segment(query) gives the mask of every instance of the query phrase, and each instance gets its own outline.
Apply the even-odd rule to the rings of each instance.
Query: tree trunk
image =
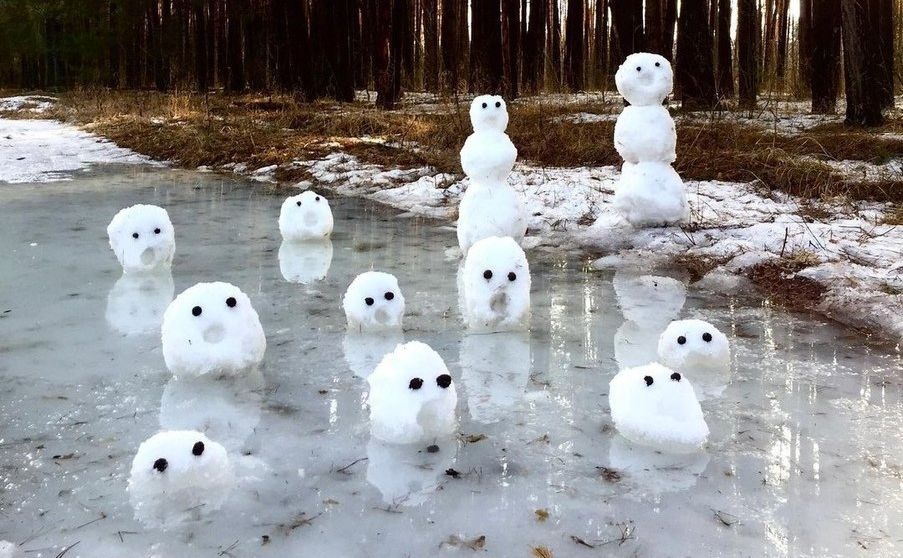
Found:
[[[240,92],[244,90],[245,84],[242,29],[242,20],[244,11],[243,0],[228,0],[228,14],[227,59],[228,79],[226,87],[229,92]]]
[[[718,73],[718,90],[720,98],[732,98],[734,93],[731,35],[731,0],[719,0],[718,13],[717,43]]]
[[[611,49],[614,65],[610,70],[614,71],[628,55],[642,50],[644,41],[643,19],[637,17],[635,0],[609,0],[612,22],[612,40]]]
[[[842,26],[846,99],[846,123],[850,125],[875,126],[882,125],[884,120],[882,115],[883,89],[886,79],[886,74],[882,67],[880,55],[880,36],[878,32],[879,0],[842,0]]]
[[[583,32],[584,18],[584,0],[568,0],[566,20],[564,74],[565,82],[570,90],[574,92],[583,90],[585,86],[584,57],[584,36]]]
[[[594,45],[594,55],[593,60],[595,79],[594,85],[598,88],[603,89],[607,86],[608,38],[608,4],[607,0],[596,0],[595,26]]]
[[[503,0],[502,23],[503,51],[503,73],[504,77],[503,88],[506,96],[510,99],[516,98],[518,94],[519,82],[520,78],[518,61],[521,48],[520,23],[520,0]]]
[[[738,0],[738,16],[737,39],[739,101],[740,107],[750,109],[755,107],[757,94],[759,65],[758,58],[759,46],[758,48],[759,31],[758,12],[756,0]]]
[[[776,6],[778,10],[776,31],[778,35],[776,55],[775,72],[778,84],[782,84],[784,79],[787,55],[789,28],[788,30],[789,10],[789,0],[777,0]]]
[[[799,8],[800,12],[798,23],[799,75],[799,79],[803,87],[807,90],[811,90],[812,80],[812,50],[815,44],[813,40],[813,35],[815,31],[813,28],[813,6],[814,0],[800,0]]]
[[[842,33],[841,0],[814,0],[811,5],[809,40],[810,44],[809,58],[811,62],[810,81],[812,100],[812,112],[818,114],[835,114],[839,85],[839,79],[841,67],[841,37]]]
[[[549,0],[551,3],[551,8],[549,12],[549,50],[551,67],[556,89],[560,89],[562,83],[561,28],[560,9],[558,0]]]
[[[664,38],[663,34],[664,16],[664,7],[663,0],[646,0],[645,25],[645,47],[648,51],[653,53],[664,54]]]
[[[879,0],[877,20],[880,49],[880,61],[882,73],[881,86],[880,88],[883,108],[889,108],[894,107],[894,0]]]
[[[712,54],[712,37],[708,25],[706,0],[682,0],[678,25],[676,65],[676,82],[682,101],[682,108],[692,110],[714,108],[717,102]]]
[[[197,88],[199,92],[206,93],[209,86],[208,80],[207,39],[207,30],[205,8],[206,0],[193,0],[194,16],[194,22],[195,74]]]
[[[523,61],[524,85],[531,93],[537,93],[544,85],[544,71],[546,47],[546,28],[547,18],[546,9],[548,5],[547,0],[531,0],[529,11],[529,24],[527,34],[524,40]]]
[[[677,8],[677,0],[663,0],[666,2],[665,9],[663,36],[664,47],[664,51],[663,55],[669,60],[673,60],[674,52],[675,32],[676,28],[678,11]]]
[[[470,54],[470,90],[475,93],[496,93],[500,91],[503,70],[502,56],[501,9],[500,0],[472,0],[472,42]]]
[[[457,91],[459,83],[460,55],[460,45],[458,39],[458,21],[461,16],[458,12],[459,0],[441,0],[442,4],[441,25],[442,82],[444,87],[452,91]]]
[[[421,0],[423,23],[424,61],[424,87],[426,91],[433,92],[438,92],[439,88],[439,40],[438,17],[438,4],[437,0]]]
[[[375,86],[377,93],[376,105],[384,109],[393,109],[397,101],[395,94],[397,88],[394,83],[395,75],[393,65],[398,63],[392,59],[392,29],[394,0],[375,0],[376,4],[375,38],[376,42],[373,47],[374,57]]]

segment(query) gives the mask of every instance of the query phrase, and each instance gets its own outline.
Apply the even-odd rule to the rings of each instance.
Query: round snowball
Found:
[[[137,273],[170,268],[175,251],[174,229],[166,210],[158,206],[138,204],[121,210],[114,217],[107,227],[109,243],[125,273]]]
[[[329,238],[333,229],[333,216],[327,199],[313,191],[309,190],[300,194],[287,198],[282,205],[279,218],[279,228],[284,240],[291,241],[302,241]]]
[[[614,195],[614,207],[630,224],[636,227],[671,225],[683,223],[689,219],[689,207],[684,185],[679,175],[669,164],[658,162],[643,162],[635,164],[625,164]]]
[[[509,121],[509,117],[505,101],[501,96],[493,95],[482,95],[477,97],[472,101],[469,113],[474,132],[492,131],[497,132],[505,132]]]
[[[163,315],[174,296],[174,286],[172,276],[169,272],[152,274],[124,274],[115,284],[108,295],[105,317],[109,326],[114,330],[126,335],[138,335],[159,331]]]
[[[162,350],[167,367],[176,376],[196,376],[213,373],[233,374],[241,372],[257,365],[262,361],[266,347],[266,338],[258,316],[247,296],[235,286],[225,282],[198,283],[178,295],[165,312],[162,327]]]
[[[386,355],[368,379],[370,390],[368,399],[370,408],[371,433],[375,438],[389,443],[408,444],[451,435],[456,427],[455,411],[457,400],[455,385],[443,360],[438,353],[424,343],[414,341],[397,346],[394,351]]]
[[[529,326],[531,278],[528,261],[522,248],[511,237],[491,237],[476,242],[468,251],[463,270],[464,308],[463,313],[466,324],[472,329],[487,331],[504,331],[525,329]]]
[[[466,255],[472,245],[477,241],[494,236],[503,237],[512,237],[518,244],[523,241],[527,227],[527,213],[520,195],[506,184],[488,186],[472,182],[463,195],[459,207],[459,216],[457,224],[457,236],[462,253]]]
[[[502,132],[483,131],[470,134],[460,152],[462,168],[465,174],[474,182],[486,185],[502,185],[505,181],[513,168],[517,155],[517,150],[507,135]]]
[[[625,161],[632,163],[646,161],[672,163],[676,158],[676,131],[674,122],[666,108],[660,105],[625,107],[616,122],[614,133],[614,144],[617,151]]]
[[[673,89],[673,75],[671,66],[668,60],[661,55],[641,52],[629,55],[618,69],[615,75],[616,86],[619,92],[631,105],[640,106],[661,104]]]
[[[658,354],[663,364],[676,370],[692,373],[698,371],[714,371],[719,372],[727,370],[730,365],[730,345],[727,337],[712,324],[698,319],[672,321],[659,338],[658,347]]]
[[[165,431],[154,435],[141,444],[133,460],[128,483],[129,496],[137,519],[143,523],[153,526],[163,526],[178,523],[191,517],[192,510],[205,514],[218,509],[226,499],[234,483],[233,470],[225,449],[198,431]]]
[[[349,330],[358,331],[375,331],[401,328],[405,307],[405,300],[402,294],[397,280],[393,275],[382,272],[370,271],[358,275],[351,283],[344,294],[343,305]]]
[[[654,362],[653,364],[623,370],[612,379],[609,386],[609,401],[612,418],[618,431],[626,438],[636,443],[653,447],[661,450],[682,453],[696,450],[706,441],[709,431],[695,393],[688,379],[681,374]]]

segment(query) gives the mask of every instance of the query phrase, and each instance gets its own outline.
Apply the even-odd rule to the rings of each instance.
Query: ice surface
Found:
[[[0,540],[0,558],[24,558],[25,554],[19,546],[12,542],[4,540]]]
[[[619,213],[632,225],[636,227],[652,226],[687,222],[689,218],[689,208],[684,184],[675,170],[668,163],[654,162],[642,162],[635,164],[625,164],[622,168],[622,174],[615,191],[614,204]]]
[[[284,240],[289,241],[303,241],[328,239],[332,232],[334,223],[333,216],[327,199],[314,191],[309,190],[297,195],[289,197],[283,202],[279,217],[279,228]]]
[[[133,460],[128,482],[128,493],[137,519],[149,527],[157,527],[178,524],[195,514],[206,515],[220,508],[232,489],[235,480],[231,464],[225,449],[200,432],[190,431],[165,431],[156,434],[142,443]]]
[[[461,312],[468,327],[478,331],[505,331],[525,329],[529,326],[531,281],[529,264],[523,250],[511,237],[489,237],[474,244],[468,252],[464,264],[462,282],[464,307]]]
[[[371,439],[367,446],[367,467],[366,480],[380,491],[384,503],[394,507],[401,506],[409,507],[422,505],[430,495],[442,486],[450,477],[445,472],[454,466],[457,449],[457,441],[453,438],[438,439],[432,451],[428,451],[426,446],[404,445],[389,444],[376,439]]]
[[[670,322],[678,317],[686,301],[687,289],[684,283],[672,277],[640,274],[627,272],[619,272],[614,275],[613,284],[618,306],[626,319],[644,326],[653,326],[661,324],[663,328]]]
[[[666,58],[657,54],[639,52],[629,55],[618,69],[615,75],[616,86],[620,94],[632,105],[637,106],[660,105],[672,90],[673,86],[673,75],[670,63]]]
[[[472,126],[475,132],[504,132],[507,128],[509,117],[506,104],[504,100],[501,96],[493,95],[481,95],[474,98],[471,104],[469,111]]]
[[[652,447],[635,444],[619,436],[612,439],[609,450],[609,461],[611,466],[622,474],[624,482],[630,486],[632,495],[640,499],[647,498],[654,499],[667,492],[681,492],[690,489],[696,485],[700,475],[704,473],[710,461],[708,454],[703,451],[682,453],[664,452]]]
[[[110,291],[107,299],[106,316],[107,323],[113,330],[125,335],[155,334],[159,332],[164,312],[174,297],[173,278],[168,269],[157,273],[135,274],[123,274]]]
[[[642,161],[655,161],[669,163],[675,162],[676,132],[674,122],[666,108],[660,105],[642,106],[631,106],[624,108],[617,120],[614,131],[614,144],[617,151],[626,162],[635,163]]]
[[[487,185],[471,183],[461,198],[457,227],[459,246],[465,255],[475,242],[493,236],[509,236],[519,243],[523,241],[527,228],[527,215],[521,196],[506,184]]]
[[[174,229],[166,210],[158,206],[138,204],[120,210],[113,218],[107,228],[109,243],[125,273],[137,273],[170,269],[175,251]]]
[[[609,401],[612,420],[619,432],[630,441],[668,452],[684,453],[697,450],[707,439],[709,430],[692,386],[686,376],[656,363],[622,370],[611,381],[609,387]]]
[[[167,367],[176,376],[196,376],[215,373],[236,374],[257,366],[262,361],[266,347],[266,338],[258,316],[247,295],[234,285],[222,282],[199,283],[182,292],[170,305],[164,314],[162,328],[162,350]]]
[[[343,304],[348,330],[361,332],[399,329],[401,328],[405,310],[405,300],[396,278],[392,275],[384,272],[368,271],[357,276],[348,287],[343,298]]]
[[[368,399],[370,410],[371,432],[374,437],[385,442],[396,444],[410,444],[448,436],[452,434],[456,426],[455,410],[457,403],[456,389],[449,372],[442,358],[431,348],[422,342],[412,341],[397,347],[393,352],[386,355],[368,379],[370,389]]]
[[[283,241],[280,246],[278,255],[280,270],[284,279],[289,282],[308,285],[317,281],[323,280],[328,274],[333,259],[333,242],[327,239],[316,241],[307,241],[297,242]]]
[[[374,370],[386,354],[390,353],[400,344],[404,343],[404,334],[399,330],[387,330],[376,332],[369,332],[347,331],[343,341],[343,350],[346,363],[356,376],[366,379]]]
[[[462,384],[466,387],[469,415],[479,423],[488,424],[510,419],[513,410],[524,398],[532,363],[529,338],[525,332],[502,332],[489,334],[469,334],[461,340],[459,359]]]

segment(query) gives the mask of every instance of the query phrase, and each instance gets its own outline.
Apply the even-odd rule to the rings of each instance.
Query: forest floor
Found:
[[[687,270],[691,279],[716,290],[742,290],[750,280],[776,302],[798,309],[817,310],[850,325],[878,331],[895,341],[903,338],[903,154],[903,103],[899,103],[882,128],[867,130],[844,127],[841,115],[810,115],[804,102],[782,99],[763,100],[756,111],[675,112],[678,136],[676,169],[687,182],[692,212],[691,224],[680,228],[632,229],[615,214],[610,202],[621,162],[612,142],[614,123],[623,105],[615,93],[531,96],[511,103],[509,133],[519,152],[519,162],[508,181],[523,195],[532,214],[529,225],[534,244],[574,247],[594,255],[593,266],[658,268],[677,265]],[[302,104],[287,96],[246,95],[238,96],[85,90],[65,92],[55,97],[10,97],[0,100],[0,118],[53,118],[76,125],[141,154],[188,168],[233,172],[266,183],[325,188],[341,194],[363,196],[419,214],[454,220],[459,196],[468,183],[460,171],[458,151],[470,131],[468,99],[441,99],[429,94],[408,94],[397,112],[375,110],[373,96],[361,91],[354,104]]]

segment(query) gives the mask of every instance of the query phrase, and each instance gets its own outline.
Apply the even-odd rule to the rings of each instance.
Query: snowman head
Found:
[[[688,379],[683,374],[656,363],[626,369],[618,373],[611,381],[609,387],[609,400],[612,418],[619,432],[626,438],[636,443],[652,446],[668,451],[683,452],[696,450],[705,440],[709,432],[694,390]]]
[[[641,52],[629,55],[618,69],[615,76],[616,85],[619,92],[631,105],[639,106],[650,105],[660,105],[672,90],[673,86],[673,74],[669,61],[661,55]]]
[[[359,331],[374,331],[401,328],[405,307],[405,300],[399,287],[397,279],[391,274],[381,272],[371,271],[357,276],[348,287],[343,298],[343,306],[346,316],[348,329]]]
[[[231,465],[225,448],[197,431],[165,431],[154,435],[141,444],[133,460],[128,483],[128,490],[137,519],[150,523],[164,523],[177,518],[187,510],[201,506],[208,512],[219,507],[227,496],[234,479]]]
[[[487,329],[506,330],[526,327],[530,309],[530,292],[531,280],[528,261],[522,248],[510,237],[490,237],[476,242],[468,251],[463,270],[464,305],[464,317],[470,327],[477,329]]]
[[[107,228],[109,243],[125,273],[137,273],[170,268],[175,250],[174,229],[166,210],[157,206],[139,204],[120,210],[114,217]]]
[[[396,346],[394,351],[386,355],[368,378],[370,389],[369,398],[372,432],[378,438],[391,443],[413,443],[425,437],[449,434],[454,424],[454,412],[457,402],[457,395],[453,380],[441,356],[425,343],[414,341]]]
[[[262,360],[266,346],[266,338],[258,316],[249,299],[240,289],[227,282],[198,283],[182,292],[169,306],[164,314],[162,328],[162,350],[167,367],[177,376],[185,375],[194,376],[217,372],[235,373],[257,365]]]
[[[474,132],[482,132],[486,131],[497,132],[503,132],[506,130],[509,120],[505,102],[501,96],[493,95],[482,95],[475,98],[472,103],[470,109],[470,116]]]
[[[667,366],[674,369],[691,373],[696,370],[726,370],[730,364],[730,349],[729,342],[726,336],[710,323],[696,319],[672,321],[659,338],[658,349],[659,358]]]
[[[333,216],[328,201],[322,196],[313,191],[309,190],[300,194],[287,198],[283,203],[280,214],[279,221],[280,232],[285,240],[292,241],[314,240],[327,238],[331,235],[333,228]]]

